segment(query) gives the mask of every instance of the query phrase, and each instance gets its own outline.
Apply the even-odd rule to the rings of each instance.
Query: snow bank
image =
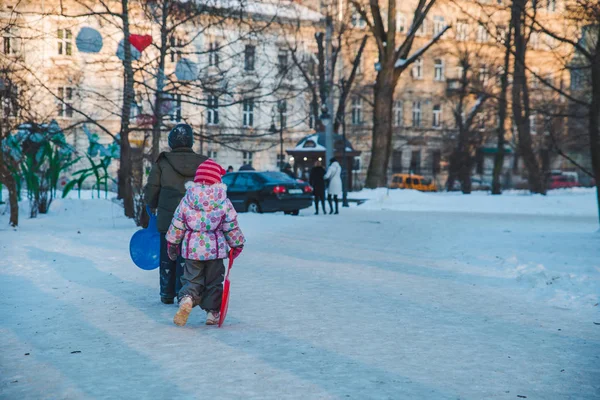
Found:
[[[459,192],[424,193],[413,190],[390,190],[382,188],[351,193],[349,198],[369,200],[359,207],[368,210],[423,211],[442,212],[458,212],[504,214],[550,215],[561,216],[582,216],[597,217],[597,207],[595,195],[595,189],[585,188],[579,188],[556,190],[549,191],[547,196],[533,195],[525,191],[507,191],[499,196],[494,196],[486,192],[474,192],[470,195],[464,195]]]

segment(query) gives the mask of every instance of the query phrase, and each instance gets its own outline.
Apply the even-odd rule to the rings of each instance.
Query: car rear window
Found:
[[[294,183],[297,182],[286,174],[281,172],[264,172],[260,174],[263,177],[267,183]]]

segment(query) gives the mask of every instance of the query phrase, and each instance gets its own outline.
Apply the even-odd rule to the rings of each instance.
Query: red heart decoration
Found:
[[[147,48],[151,43],[152,45],[152,37],[149,35],[141,35],[131,34],[130,37],[130,41],[131,45],[135,47],[139,52],[143,52],[143,50]]]

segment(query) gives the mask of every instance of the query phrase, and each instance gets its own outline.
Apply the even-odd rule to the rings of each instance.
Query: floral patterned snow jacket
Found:
[[[186,184],[187,191],[176,210],[172,221],[166,236],[167,241],[177,245],[181,243],[181,256],[186,259],[198,260],[203,261],[228,258],[228,249],[242,246],[245,242],[244,236],[238,225],[237,214],[231,202],[227,197],[227,190],[225,185],[221,183],[209,186],[190,182]]]

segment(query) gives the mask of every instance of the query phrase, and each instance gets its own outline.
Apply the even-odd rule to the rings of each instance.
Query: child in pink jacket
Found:
[[[227,187],[220,181],[225,172],[221,166],[209,158],[198,167],[194,181],[186,184],[187,192],[175,212],[172,222],[166,235],[169,257],[174,260],[180,254],[186,261],[181,281],[182,287],[178,295],[180,308],[174,318],[174,323],[180,326],[184,326],[193,307],[198,305],[207,312],[206,325],[214,325],[218,323],[222,296],[225,268],[223,260],[228,257],[230,247],[234,252],[234,259],[242,252],[245,239],[238,225],[237,214],[231,202],[227,197]]]

